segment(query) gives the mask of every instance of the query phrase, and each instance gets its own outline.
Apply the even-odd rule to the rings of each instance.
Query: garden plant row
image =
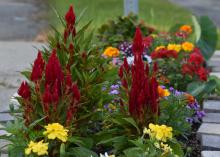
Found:
[[[19,109],[11,107],[12,121],[5,123],[3,129],[8,133],[0,136],[0,138],[9,141],[6,149],[9,156],[14,157],[31,156],[70,157],[141,157],[169,157],[200,156],[200,146],[196,136],[196,132],[205,114],[202,103],[211,94],[219,94],[219,78],[210,76],[206,63],[215,51],[216,41],[216,29],[212,22],[206,17],[194,18],[194,26],[178,24],[168,32],[161,32],[138,21],[137,16],[120,17],[116,20],[102,26],[98,31],[97,40],[93,43],[93,33],[89,28],[91,21],[81,28],[77,27],[81,17],[77,18],[71,5],[64,18],[58,16],[64,28],[61,33],[54,28],[55,35],[49,38],[49,46],[40,50],[30,70],[21,73],[27,78],[21,85],[16,98],[19,104]]]

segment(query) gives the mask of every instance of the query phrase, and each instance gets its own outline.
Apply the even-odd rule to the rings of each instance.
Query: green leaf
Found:
[[[75,148],[71,148],[70,152],[69,153],[69,154],[74,156],[77,157],[92,157],[90,156],[94,157],[98,157],[98,155],[94,152],[88,149],[81,147],[77,147]]]
[[[192,21],[194,25],[194,30],[196,31],[194,31],[196,39],[196,42],[198,42],[201,36],[201,28],[199,22],[196,17],[196,16],[193,15],[192,17]]]
[[[93,145],[93,141],[92,138],[89,138],[79,137],[74,136],[70,138],[69,137],[68,141],[77,145],[83,147],[90,149],[91,149]]]
[[[120,140],[125,138],[125,136],[116,136],[118,137],[114,137],[106,140],[103,140],[96,144],[98,145],[102,144],[106,144],[116,142]]]
[[[137,147],[132,147],[134,148],[130,148],[123,151],[126,157],[145,157],[144,154],[143,150],[141,150],[141,149]]]
[[[63,142],[60,147],[60,157],[66,157],[65,144]]]
[[[181,157],[184,156],[183,148],[181,146],[178,142],[173,143],[175,142],[170,142],[169,144],[173,151],[173,153]]]
[[[129,117],[130,118],[122,118],[125,120],[129,123],[136,128],[139,134],[141,133],[137,125],[137,124],[133,118]]]
[[[216,48],[217,42],[217,29],[215,25],[210,19],[210,18],[206,16],[203,16],[199,18],[199,22],[201,29],[201,36],[197,43],[197,45],[201,50],[202,54],[206,60],[209,60],[214,53]]]

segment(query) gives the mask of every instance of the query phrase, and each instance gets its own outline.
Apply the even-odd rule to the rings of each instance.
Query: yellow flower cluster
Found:
[[[188,34],[192,33],[192,27],[189,25],[184,25],[180,27],[180,31],[186,32]]]
[[[167,49],[169,50],[173,50],[177,52],[179,52],[181,49],[182,48],[180,44],[168,44]]]
[[[194,48],[194,44],[193,44],[190,42],[185,42],[183,43],[182,44],[182,49],[187,52],[191,52]]]
[[[68,138],[68,131],[70,130],[65,129],[63,126],[58,123],[53,123],[51,124],[47,124],[49,125],[45,126],[46,129],[47,130],[42,133],[48,137],[48,139],[54,139],[56,138],[62,141],[62,142],[66,142]]]
[[[107,57],[115,57],[119,56],[120,53],[118,49],[113,47],[107,47],[104,52],[103,55]]]
[[[39,142],[35,142],[31,141],[30,142],[28,146],[29,147],[25,149],[25,153],[26,155],[30,155],[32,152],[37,154],[38,156],[47,155],[48,153],[48,143],[43,143],[43,140]]]
[[[170,95],[170,93],[168,89],[164,89],[160,86],[158,86],[158,93],[160,97],[166,97]]]
[[[172,127],[169,127],[165,125],[155,125],[151,123],[149,125],[149,129],[145,128],[144,130],[144,134],[149,134],[151,138],[155,138],[159,141],[161,141],[166,142],[167,140],[172,138],[173,134],[172,133],[172,129],[173,131]]]
[[[158,51],[167,47],[164,46],[162,45],[157,47],[156,46],[155,51]]]

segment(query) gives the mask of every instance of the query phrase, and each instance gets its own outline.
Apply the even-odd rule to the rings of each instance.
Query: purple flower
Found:
[[[111,91],[108,93],[111,95],[118,95],[119,93],[119,91],[115,89]]]
[[[110,89],[111,87],[111,90],[119,89],[119,85],[118,84],[114,84],[112,85],[111,85]]]
[[[193,123],[193,118],[186,118],[186,121],[189,123]]]
[[[202,118],[205,116],[205,112],[203,111],[196,111],[196,116],[201,119]]]
[[[168,89],[172,92],[175,90],[173,89],[175,88],[171,87]]]

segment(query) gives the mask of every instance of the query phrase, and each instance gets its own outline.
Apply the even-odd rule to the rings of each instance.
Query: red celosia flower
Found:
[[[43,59],[40,51],[39,50],[37,57],[37,58],[34,62],[34,63],[31,75],[31,80],[34,81],[40,80],[42,77],[43,72],[45,64],[44,60]]]
[[[157,91],[158,85],[155,76],[151,76],[150,77],[148,64],[145,65],[142,58],[143,48],[143,43],[141,34],[140,29],[137,29],[136,32],[134,40],[132,49],[134,54],[134,63],[131,68],[132,80],[131,84],[131,88],[128,92],[129,98],[129,113],[137,120],[143,124],[146,120],[144,115],[148,112],[150,107],[152,112],[157,114],[159,113],[158,108],[158,89]],[[123,71],[126,71],[127,64],[125,61],[124,64],[120,66],[119,75],[121,79],[122,85],[123,87],[128,86],[127,83],[127,78],[123,76]],[[156,66],[154,70],[157,70]]]
[[[66,85],[67,88],[71,88],[72,84],[72,78],[71,74],[67,74],[65,77],[65,81]]]
[[[61,84],[64,79],[64,77],[60,63],[56,55],[56,50],[53,50],[53,51],[50,57],[49,58],[48,62],[46,66],[45,75],[45,79],[46,85],[52,85],[53,87],[53,85],[57,79],[58,83],[58,90],[60,93]]]
[[[203,67],[202,67],[198,70],[197,74],[199,75],[200,80],[204,81],[208,81],[207,80],[208,71]]]
[[[26,99],[29,99],[31,95],[30,88],[27,82],[26,81],[22,82],[22,83],[19,89],[18,90],[18,96],[19,94],[22,98]]]
[[[135,36],[133,41],[132,50],[133,54],[135,55],[141,53],[139,54],[143,54],[144,48],[144,46],[142,38],[142,34],[140,28],[137,28],[136,31]]]
[[[49,85],[47,85],[45,90],[43,94],[43,103],[46,104],[51,104],[52,102],[52,94],[51,94]],[[45,111],[48,111],[49,109],[50,108],[45,108]]]
[[[79,101],[81,96],[80,97],[80,92],[77,85],[75,83],[72,87],[72,90],[74,98],[75,99],[78,101]]]
[[[165,48],[163,48],[157,51],[152,52],[151,55],[152,59],[163,58],[177,58],[178,56],[177,52],[174,50],[168,50]]]
[[[75,14],[73,8],[73,6],[71,5],[67,13],[66,12],[65,18],[67,25],[74,25],[75,23],[75,18],[76,20]]]

